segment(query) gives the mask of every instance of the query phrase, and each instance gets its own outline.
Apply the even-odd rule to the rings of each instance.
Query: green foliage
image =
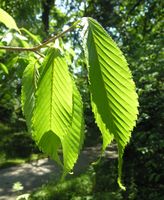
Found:
[[[38,89],[36,95],[36,103],[33,118],[33,130],[34,128],[33,136],[40,147],[43,150],[50,154],[53,159],[59,162],[58,154],[57,151],[61,143],[61,139],[65,137],[67,133],[65,126],[68,127],[70,126],[72,111],[72,96],[73,90],[71,77],[69,76],[68,69],[67,65],[65,61],[58,50],[52,49],[47,56],[43,66],[43,71],[40,78],[38,85]],[[50,143],[49,146],[45,144]],[[54,145],[53,143],[54,140]]]
[[[69,172],[73,167],[77,159],[79,151],[83,142],[83,135],[82,125],[83,121],[82,116],[82,105],[81,101],[80,96],[74,83],[68,71],[68,67],[63,57],[58,50],[52,49],[48,54],[45,61],[43,65],[43,71],[40,78],[38,85],[38,89],[36,93],[36,104],[33,117],[33,130],[34,128],[33,136],[36,141],[41,149],[45,152],[49,154],[53,159],[60,163],[59,157],[57,151],[61,144],[62,145],[63,151],[64,173]]]
[[[2,63],[0,63],[0,66],[3,71],[7,74],[8,74],[8,70],[6,66]]]
[[[15,21],[7,12],[0,8],[0,22],[4,23],[6,27],[8,27],[10,29],[14,29],[18,31],[19,32],[20,32],[18,27],[17,26]]]
[[[115,180],[117,176],[117,171],[116,169],[117,163],[115,159],[105,159],[100,161],[98,165],[91,166],[86,170],[84,174],[81,175],[59,183],[55,181],[50,182],[46,184],[39,188],[30,195],[30,200],[41,200],[39,199],[48,200],[52,199],[57,200],[83,199],[100,200],[125,200],[123,199],[130,200],[138,200],[142,199],[144,200],[148,199],[159,200],[157,199],[163,200],[163,187],[154,189],[151,185],[151,187],[147,188],[147,184],[143,186],[143,180],[140,176],[138,180],[136,179],[137,173],[137,164],[135,168],[132,158],[131,161],[133,162],[125,163],[125,181],[127,185],[127,190],[123,191],[118,188]],[[144,169],[138,169],[142,171]],[[138,158],[136,154],[134,155]],[[150,191],[153,189],[153,192]],[[143,176],[144,178],[144,173]]]
[[[118,182],[121,187],[121,176],[122,158],[125,146],[129,141],[131,132],[135,124],[137,117],[138,112],[137,109],[138,104],[137,97],[134,84],[131,78],[131,74],[128,68],[127,63],[122,53],[110,37],[96,21],[90,18],[88,20],[87,47],[86,46],[87,52],[88,66],[90,86],[91,98],[92,109],[95,115],[96,122],[101,131],[103,135],[103,151],[114,137],[118,144],[119,160],[119,175]]]
[[[53,181],[51,183],[43,185],[42,188],[40,188],[36,191],[31,194],[29,198],[31,200],[59,200],[78,199],[86,199],[93,196],[91,196],[93,190],[94,176],[94,171],[92,170],[88,170],[86,173],[81,175],[81,176],[68,180],[60,182],[60,183]]]
[[[13,132],[13,130],[7,126],[5,126],[0,123],[0,138],[1,136],[0,144],[0,148],[1,156],[4,156],[4,160],[6,158],[12,158],[16,157],[21,158],[26,157],[32,153],[36,152],[38,151],[34,143],[34,141],[32,141],[30,135],[26,132],[21,131]],[[0,161],[1,163],[1,158]],[[21,148],[21,152],[20,150]]]
[[[78,0],[64,1],[56,1],[50,8],[50,12],[46,12],[41,2],[49,2],[54,0],[46,0],[42,1],[32,0],[25,1],[21,0],[0,0],[0,7],[12,15],[16,21],[19,27],[24,27],[35,35],[39,41],[38,42],[26,32],[21,29],[22,34],[25,34],[27,38],[18,39],[16,31],[7,32],[2,23],[0,30],[1,37],[0,45],[24,46],[23,44],[30,46],[37,44],[46,39],[48,35],[52,35],[60,32],[65,24],[69,25],[74,21],[84,16],[89,16],[97,20],[112,37],[117,43],[124,53],[128,62],[135,81],[140,104],[139,111],[139,119],[130,143],[125,150],[124,158],[125,164],[123,170],[123,179],[127,188],[126,194],[122,199],[138,199],[155,200],[164,199],[162,195],[163,190],[163,174],[164,170],[163,159],[163,146],[164,142],[163,133],[164,128],[163,101],[164,97],[163,70],[163,39],[162,35],[163,29],[163,0],[138,1],[134,0],[116,0],[90,0],[82,1]],[[0,127],[1,137],[0,143],[1,147],[1,158],[4,159],[5,155],[3,151],[4,139],[9,137],[15,132],[27,131],[23,119],[20,107],[20,93],[22,72],[29,63],[30,57],[38,58],[40,64],[42,60],[37,54],[22,52],[19,53],[2,50],[0,52],[1,61],[9,71],[7,75],[4,69],[0,66],[0,122],[10,129],[11,134],[7,134],[5,129]],[[71,71],[75,70],[76,82],[82,96],[84,104],[85,132],[86,137],[84,145],[95,145],[101,142],[101,135],[94,121],[94,117],[90,107],[89,95],[87,85],[87,72],[84,60],[84,56],[79,47],[82,41],[77,30],[74,30],[63,37],[63,41],[69,45],[73,44],[76,55],[68,56]],[[110,183],[115,181],[117,172],[115,169],[117,165],[116,163],[110,171],[111,162],[110,160],[106,165],[101,165],[99,175],[102,179],[97,186],[102,186],[99,192],[100,198],[102,193],[107,196],[112,193]],[[49,21],[49,31],[45,33],[43,28],[46,21],[42,17],[45,12]],[[40,52],[45,55],[44,48]],[[112,198],[113,199],[117,196],[117,192]]]
[[[58,183],[54,181],[44,185],[40,188],[32,193],[29,198],[31,200],[71,200],[87,200],[85,199],[92,200],[123,200],[123,197],[121,191],[117,188],[115,180],[116,177],[116,173],[114,176],[110,174],[115,170],[115,167],[112,161],[112,165],[105,168],[103,163],[101,166],[97,166],[96,168],[91,167],[87,169],[85,173],[80,175],[81,176],[71,178],[70,180],[66,180],[62,182]],[[109,176],[111,181],[109,182]],[[103,172],[101,171],[105,171],[105,173]]]
[[[25,69],[23,73],[22,82],[22,92],[21,90],[22,96],[22,110],[26,119],[27,127],[28,125],[29,132],[31,132],[31,127],[33,111],[34,107],[35,99],[35,92],[37,85],[37,81],[39,77],[37,66],[37,61],[35,60],[31,60],[30,63]]]
[[[62,49],[62,45],[55,43],[55,47],[49,47],[43,60],[41,67],[37,66],[37,60],[33,58],[28,60],[28,64],[24,70],[22,82],[22,109],[25,116],[29,132],[31,132],[34,139],[41,150],[46,153],[59,164],[63,167],[63,177],[72,170],[77,159],[84,140],[83,109],[81,98],[68,67],[67,60],[68,54]],[[121,51],[100,24],[91,18],[83,18],[81,25],[84,26],[85,35],[84,44],[86,60],[88,66],[89,90],[91,97],[91,103],[96,122],[103,136],[103,144],[102,151],[104,151],[114,138],[117,142],[119,155],[118,162],[118,183],[122,189],[125,189],[121,182],[122,160],[124,149],[129,141],[131,133],[134,127],[138,112],[137,109],[138,103],[133,80],[126,61]],[[59,38],[69,31],[77,27],[79,20],[65,31],[42,44],[32,48],[25,48],[29,47],[28,42],[19,40],[24,48],[0,47],[4,49],[24,51],[29,50],[42,56],[38,51],[50,42]],[[58,152],[61,147],[63,151],[63,159],[60,158]],[[35,39],[32,34],[27,33]]]

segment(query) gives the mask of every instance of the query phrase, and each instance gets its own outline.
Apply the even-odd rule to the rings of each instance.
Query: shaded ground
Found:
[[[47,158],[36,161],[35,162],[23,164],[19,166],[16,166],[0,170],[0,200],[15,200],[18,195],[24,193],[28,193],[50,180],[56,179],[60,174],[60,170],[53,161]],[[83,171],[87,168],[89,164],[97,160],[98,156],[99,154],[100,156],[100,147],[98,146],[96,147],[89,147],[84,150],[81,154],[77,163],[75,167],[74,172],[75,175],[82,172]],[[104,156],[111,158],[115,158],[117,157],[116,148],[114,147],[109,147]],[[22,184],[23,188],[24,189],[20,192],[16,191],[13,190],[13,186],[15,182],[19,182]]]

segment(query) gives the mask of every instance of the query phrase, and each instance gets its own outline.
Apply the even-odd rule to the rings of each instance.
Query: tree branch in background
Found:
[[[0,46],[0,49],[11,51],[31,51],[36,52],[42,48],[46,47],[46,45],[50,43],[55,41],[57,39],[61,37],[67,33],[68,32],[73,30],[80,21],[79,19],[78,21],[77,21],[70,27],[64,31],[55,36],[52,37],[48,39],[44,42],[39,45],[37,45],[33,47],[29,47],[27,48],[23,47],[19,47],[5,46]]]

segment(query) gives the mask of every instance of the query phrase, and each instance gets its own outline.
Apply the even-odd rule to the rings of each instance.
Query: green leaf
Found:
[[[20,34],[20,31],[16,24],[15,20],[11,17],[13,16],[10,16],[7,12],[0,8],[0,22],[4,23],[6,27],[8,27],[10,29],[14,29],[18,31]]]
[[[55,161],[60,165],[63,166],[62,162],[61,161],[59,156],[58,151],[61,146],[61,141],[59,137],[53,132],[50,130],[48,131],[43,133],[43,134],[40,140],[39,139],[39,143],[38,141],[35,142],[38,142],[38,146],[40,149],[41,150],[48,155]],[[34,136],[36,141],[37,138],[38,137]],[[35,134],[37,134],[36,132]]]
[[[80,151],[84,141],[84,128],[83,109],[82,100],[79,92],[75,84],[73,82],[73,109],[72,124],[68,131],[69,132],[66,136],[62,141],[63,148],[64,162],[64,171],[63,175],[64,175],[69,172],[73,167],[76,162]]]
[[[29,133],[30,131],[31,133],[31,128],[33,112],[34,107],[35,103],[35,93],[37,85],[37,82],[39,78],[39,75],[37,63],[35,59],[33,59],[28,65],[25,69],[23,73],[22,81],[21,98],[22,110],[25,116],[26,121]]]
[[[24,28],[20,28],[21,31],[23,31],[30,36],[33,40],[34,41],[38,44],[41,44],[37,36],[31,33],[31,32]]]
[[[49,154],[52,158],[58,162],[59,158],[56,157],[57,153],[57,150],[60,145],[61,141],[68,133],[68,129],[71,125],[72,119],[72,101],[73,91],[72,80],[69,74],[67,65],[64,58],[57,49],[51,49],[46,57],[44,61],[43,67],[43,71],[40,78],[38,85],[38,89],[36,93],[36,103],[34,111],[33,120],[33,126],[34,130],[33,135],[36,141],[40,147],[44,152]],[[53,143],[54,140],[51,141],[47,135],[50,135],[50,137],[58,138],[57,140],[58,142]],[[47,140],[52,142],[47,145]]]
[[[70,171],[71,171],[78,157],[79,152],[83,143],[84,138],[83,123],[83,108],[81,98],[79,93],[69,73],[67,63],[66,65],[65,59],[60,53],[59,49],[51,49],[48,54],[45,58],[43,65],[43,70],[38,84],[38,88],[36,94],[36,102],[33,117],[33,136],[41,150],[46,153],[59,164],[62,165],[62,163],[58,154],[58,150],[61,146],[63,149],[63,160],[64,166],[63,177]]]
[[[102,134],[103,138],[102,153],[104,152],[106,148],[112,141],[114,137],[113,134],[110,133],[108,129],[107,129],[105,124],[102,120],[101,116],[97,110],[97,107],[95,103],[93,103],[95,102],[91,100],[92,110],[94,114],[96,121],[97,124]],[[91,97],[92,99],[92,96]]]
[[[102,27],[100,24],[91,18],[85,18],[87,27],[86,34],[85,49],[85,53],[87,58],[90,88],[91,95],[92,107],[95,117],[96,122],[101,130],[103,137],[103,149],[111,142],[113,135],[118,145],[118,151],[119,155],[118,164],[118,182],[121,188],[125,189],[121,182],[122,160],[124,149],[127,144],[130,140],[131,132],[136,123],[138,111],[137,108],[138,104],[137,95],[135,91],[135,87],[130,70],[129,71],[128,65],[122,53],[115,43],[108,34]],[[108,138],[107,134],[110,135]]]
[[[0,63],[0,67],[7,75],[8,73],[8,68],[2,63]]]

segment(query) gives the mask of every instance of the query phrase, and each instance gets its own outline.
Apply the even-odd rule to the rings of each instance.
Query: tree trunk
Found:
[[[49,30],[49,17],[50,11],[52,7],[55,3],[55,0],[42,0],[42,20],[44,28],[45,33],[48,34]]]

